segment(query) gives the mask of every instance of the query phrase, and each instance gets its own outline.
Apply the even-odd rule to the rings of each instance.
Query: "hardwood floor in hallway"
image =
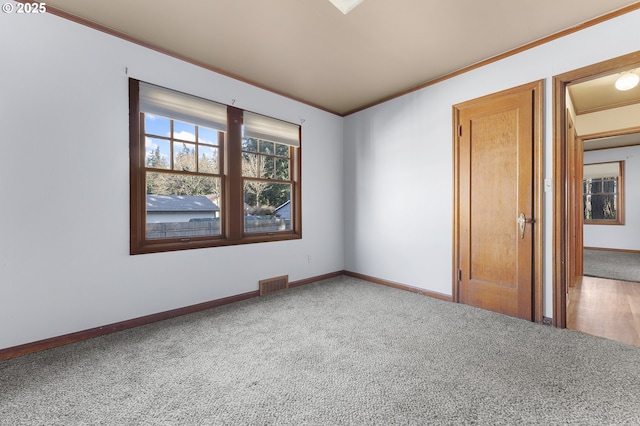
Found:
[[[569,289],[567,309],[567,327],[585,333],[618,341],[640,347],[640,283],[613,280],[589,277],[581,277],[574,286]]]

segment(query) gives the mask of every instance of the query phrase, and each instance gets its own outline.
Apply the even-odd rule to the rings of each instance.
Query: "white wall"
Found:
[[[636,11],[516,55],[347,117],[345,124],[345,267],[349,270],[450,295],[452,291],[452,218],[453,188],[452,105],[532,81],[545,79],[545,178],[553,178],[552,139],[552,76],[635,51],[640,50],[640,37],[636,34],[640,24],[640,11]],[[544,242],[544,316],[552,317],[552,220],[553,192],[545,193]]]
[[[193,304],[256,290],[260,279],[286,274],[294,281],[344,269],[343,235],[342,154],[343,122],[341,118],[180,61],[52,15],[0,15],[0,122],[3,134],[0,174],[0,219],[2,234],[0,241],[0,349]],[[238,107],[293,122],[303,120],[303,240],[129,256],[128,76],[230,105],[234,98]]]
[[[0,176],[0,223],[4,224],[0,241],[0,349],[257,289],[258,279],[285,274],[296,280],[344,269],[451,295],[452,201],[452,154],[451,105],[538,79],[545,79],[545,178],[552,178],[551,76],[640,49],[640,11],[634,12],[342,119],[341,118],[51,15],[0,15],[0,124],[3,131]],[[127,80],[129,76],[227,104],[234,98],[238,107],[296,123],[303,119],[303,240],[134,256],[129,256],[128,117]],[[553,193],[545,194],[545,316],[551,316],[551,218]]]
[[[640,146],[629,147],[601,150],[589,151],[584,153],[584,164],[617,161],[625,161],[624,192],[625,225],[584,225],[584,247],[614,248],[632,250],[640,250]]]

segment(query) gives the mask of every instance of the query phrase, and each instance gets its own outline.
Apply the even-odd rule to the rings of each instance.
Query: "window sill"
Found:
[[[137,247],[130,247],[130,255],[146,254],[205,248],[221,247],[248,244],[295,240],[302,238],[301,233],[291,232],[285,232],[251,235],[247,235],[240,239],[236,240],[229,240],[224,238],[214,239],[188,239],[183,238],[179,240],[148,241]]]

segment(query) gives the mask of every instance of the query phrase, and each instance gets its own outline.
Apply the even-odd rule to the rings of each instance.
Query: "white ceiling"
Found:
[[[595,113],[608,109],[620,108],[621,114],[625,106],[636,104],[640,103],[640,85],[628,91],[620,91],[615,88],[615,82],[623,72],[615,72],[608,75],[600,76],[596,78],[568,86],[568,91],[576,114],[587,116],[591,113]],[[625,146],[640,145],[640,133],[629,133],[612,136],[584,140],[584,150],[586,151],[606,149]],[[640,68],[632,70],[640,74]],[[640,128],[640,116],[636,120]],[[618,129],[622,131],[626,129]]]
[[[630,146],[640,145],[640,133],[633,133],[629,134],[586,140],[584,142],[584,151],[598,150]]]
[[[615,82],[623,73],[617,72],[612,74],[568,86],[569,93],[577,115],[586,114],[599,111],[606,109],[622,107],[640,102],[640,85],[628,91],[620,91],[615,88]],[[633,71],[640,74],[640,68]]]
[[[327,0],[52,0],[46,2],[49,12],[81,18],[148,45],[245,81],[338,114],[343,115],[395,96],[451,73],[631,5],[633,9],[640,8],[640,2],[627,0],[366,0],[345,15]]]

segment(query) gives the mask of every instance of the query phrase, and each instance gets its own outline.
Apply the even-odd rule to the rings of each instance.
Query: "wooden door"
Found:
[[[534,320],[534,228],[535,224],[534,211],[534,145],[535,138],[534,91],[530,86],[518,88],[465,103],[457,106],[458,132],[457,145],[457,176],[458,260],[458,300],[466,304],[529,320]]]

